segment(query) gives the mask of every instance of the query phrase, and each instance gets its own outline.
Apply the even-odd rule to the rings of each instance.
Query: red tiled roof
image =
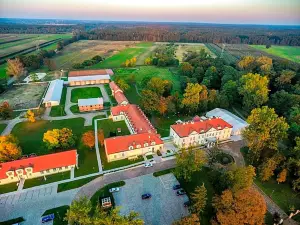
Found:
[[[70,77],[84,76],[99,75],[112,75],[114,74],[112,70],[110,69],[101,69],[99,70],[84,70],[70,71],[68,75]]]
[[[118,104],[120,104],[124,102],[125,100],[128,104],[128,101],[126,97],[123,93],[124,92],[116,92],[114,96]]]
[[[163,143],[158,134],[146,133],[142,133],[140,134],[136,134],[124,136],[113,137],[105,139],[104,144],[105,142],[105,147],[107,155],[108,154],[112,154],[127,151],[129,151],[129,146],[133,146],[133,150],[137,148],[137,144],[142,146],[140,148],[144,147],[144,143],[148,143],[148,147],[151,147],[151,143],[155,141],[155,145],[162,144],[164,144]]]
[[[222,130],[226,127],[228,128],[232,128],[232,125],[231,125],[222,119],[220,118],[213,118],[202,121],[194,122],[193,121],[179,124],[171,125],[171,127],[180,137],[184,137],[188,136],[194,131],[196,131],[198,133],[204,133],[211,129],[212,127],[217,130]]]
[[[143,112],[137,105],[130,104],[123,106],[124,105],[114,106],[116,107],[111,107],[111,112],[113,116],[116,116],[121,114],[121,112],[122,112],[127,115],[136,133],[156,133],[156,131],[146,116]]]
[[[77,151],[75,150],[72,150],[68,151],[57,153],[40,156],[37,156],[19,160],[12,161],[10,162],[0,163],[0,179],[4,179],[7,178],[6,172],[9,171],[14,171],[21,168],[32,167],[34,173],[37,172],[43,171],[49,169],[57,168],[66,166],[75,165],[76,165],[76,159]]]

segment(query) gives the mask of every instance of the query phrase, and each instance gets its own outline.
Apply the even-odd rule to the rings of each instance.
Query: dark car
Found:
[[[150,199],[151,198],[151,194],[147,193],[148,194],[143,194],[142,197],[142,199]]]
[[[184,207],[188,207],[192,204],[191,203],[190,201],[186,201],[185,203],[184,201]]]
[[[42,219],[42,223],[45,223],[53,220],[54,218],[54,214],[48,214],[50,215],[43,216]]]
[[[180,190],[179,190],[176,192],[177,196],[184,195],[187,193],[182,189]]]
[[[182,188],[181,187],[180,184],[175,185],[173,186],[173,190],[177,190]]]

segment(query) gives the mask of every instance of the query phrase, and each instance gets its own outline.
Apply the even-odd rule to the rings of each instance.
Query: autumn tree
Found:
[[[242,58],[238,63],[238,67],[243,70],[251,71],[255,66],[255,57],[251,56],[246,56]]]
[[[6,74],[10,76],[14,76],[17,79],[19,79],[23,72],[24,68],[22,63],[20,59],[18,58],[14,59],[8,59],[7,62]]]
[[[289,70],[283,70],[280,75],[281,76],[277,77],[275,81],[276,81],[276,86],[280,88],[282,88],[286,87],[286,86],[291,84],[292,80],[296,75],[297,74],[293,71]]]
[[[92,224],[92,219],[89,214],[92,209],[92,205],[90,201],[86,197],[82,197],[77,200],[74,200],[67,211],[66,216],[64,219],[64,220],[69,222],[67,223],[70,225],[81,225]]]
[[[200,101],[200,93],[202,89],[202,86],[197,83],[193,84],[194,83],[188,83],[184,94],[183,93],[182,105],[186,107],[190,113],[196,111],[198,107],[198,105]]]
[[[183,216],[180,220],[173,222],[173,224],[171,225],[200,225],[200,221],[197,215],[198,214],[191,214],[191,215],[184,217]]]
[[[184,76],[191,76],[193,74],[194,68],[191,64],[187,62],[184,62],[180,64],[179,69],[180,73]]]
[[[265,201],[262,195],[254,189],[250,188],[251,189],[244,189],[240,191],[235,193],[230,190],[226,190],[219,196],[215,196],[213,199],[213,204],[212,204],[216,211],[215,221],[217,224],[228,225],[237,225],[246,224],[251,225],[264,224],[264,220],[266,211],[267,210]]]
[[[261,156],[262,152],[266,149],[275,150],[275,152],[278,148],[278,142],[287,136],[287,131],[289,127],[284,118],[277,115],[273,109],[266,106],[264,106],[261,108],[253,109],[250,115],[247,120],[249,126],[244,130],[242,134],[246,141],[250,151],[249,152],[250,160],[254,161],[258,161]]]
[[[48,130],[45,134],[44,132],[43,141],[46,145],[48,149],[66,149],[71,147],[75,145],[76,139],[76,138],[71,129],[65,128],[61,128],[63,129],[58,129]]]
[[[261,181],[267,181],[274,175],[274,171],[278,165],[274,158],[269,158],[260,165],[259,170],[259,177]]]
[[[19,159],[22,153],[20,148],[19,143],[16,137],[10,134],[11,135],[1,136],[0,137],[0,162],[12,161],[13,160]]]
[[[287,171],[288,173],[287,169],[283,169],[278,175],[276,181],[279,183],[283,183],[286,181],[287,175]]]
[[[0,117],[5,120],[12,117],[13,110],[12,109],[7,101],[5,101],[1,103],[0,106]]]
[[[167,80],[164,80],[158,77],[154,77],[150,79],[146,86],[146,88],[154,92],[159,96],[162,96],[170,87],[171,82]],[[170,89],[169,91],[171,91]]]
[[[104,133],[103,129],[99,129],[97,133],[98,142],[99,142],[102,147],[104,145],[104,141],[105,137],[104,138]]]
[[[161,97],[159,101],[158,110],[161,115],[164,115],[168,109],[168,99],[163,97]]]
[[[121,90],[125,92],[125,91],[129,89],[130,87],[125,80],[121,78],[117,78],[116,80],[115,78],[115,83],[118,85]]]
[[[254,74],[250,73],[242,76],[240,80],[240,85],[239,92],[243,97],[243,105],[244,105],[246,109],[250,110],[256,107],[260,107],[263,104],[268,101],[268,95],[269,91],[268,87],[269,81],[267,77],[263,77],[258,74]]]
[[[151,65],[152,63],[152,58],[151,57],[147,57],[144,62],[145,65]]]
[[[199,149],[195,150],[191,148],[187,148],[189,149],[183,149],[176,153],[176,163],[175,174],[180,178],[182,178],[187,181],[191,180],[191,177],[194,172],[200,171],[202,167],[207,161],[206,155],[204,151]]]
[[[141,93],[141,105],[143,109],[144,109],[146,113],[156,112],[158,108],[159,104],[160,97],[154,92],[150,90],[146,89],[143,89]]]
[[[203,212],[205,208],[207,200],[207,191],[203,183],[201,186],[196,187],[195,191],[191,194],[191,197],[193,205],[192,207],[194,212],[198,214]]]
[[[34,123],[36,121],[34,112],[30,110],[28,110],[25,115],[25,118],[27,118],[29,122]]]
[[[236,192],[240,190],[247,189],[251,187],[253,183],[253,180],[256,174],[255,173],[255,168],[252,166],[250,165],[246,167],[241,167],[235,168],[227,172],[227,176],[230,183],[230,189],[234,192]]]
[[[82,136],[82,142],[83,144],[91,149],[95,146],[95,138],[94,131],[89,131],[85,132]]]

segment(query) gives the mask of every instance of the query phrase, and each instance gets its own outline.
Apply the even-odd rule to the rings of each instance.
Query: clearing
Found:
[[[95,98],[102,97],[102,95],[101,91],[99,87],[93,87],[79,88],[81,87],[73,89],[72,88],[71,95],[71,102],[74,103],[78,103],[78,99],[84,99]]]
[[[217,56],[209,50],[204,44],[200,43],[176,43],[177,46],[178,44],[175,54],[177,59],[181,62],[183,61],[184,54],[187,52],[200,52],[201,49],[203,49],[213,58],[215,58]]]
[[[252,45],[250,46],[261,51],[266,52],[275,56],[276,56],[290,60],[297,63],[300,63],[300,47],[294,46],[277,46],[273,45],[268,49],[263,45]]]
[[[31,83],[33,84],[15,85],[12,88],[0,95],[0,102],[7,101],[8,101],[10,105],[14,110],[19,109],[23,109],[34,108],[38,106],[39,105],[44,93],[46,90],[48,84],[37,84]]]

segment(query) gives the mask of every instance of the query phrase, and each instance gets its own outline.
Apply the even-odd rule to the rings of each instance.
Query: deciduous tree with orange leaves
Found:
[[[66,149],[71,147],[75,145],[76,139],[75,135],[73,135],[72,130],[67,128],[63,128],[61,129],[57,129],[49,130],[45,133],[44,134],[43,140],[48,148],[49,149]]]
[[[239,225],[246,224],[251,225],[264,224],[264,220],[266,211],[267,210],[265,201],[263,197],[260,193],[250,187],[249,189],[244,189],[235,193],[230,190],[224,190],[220,196],[214,196],[212,205],[216,210],[216,215],[214,220],[217,224],[228,225]]]
[[[25,115],[25,118],[27,118],[29,122],[34,123],[36,121],[34,112],[30,110],[28,110]]]
[[[184,217],[179,220],[174,222],[173,225],[200,225],[200,221],[197,215],[195,214],[191,214],[191,215]]]
[[[85,132],[82,136],[82,140],[83,144],[91,149],[95,146],[95,138],[94,131],[89,131]]]
[[[282,183],[286,181],[287,175],[287,171],[288,173],[287,169],[283,169],[278,175],[276,180],[277,180],[278,183]]]
[[[4,162],[18,159],[21,155],[21,149],[18,142],[17,138],[10,134],[11,135],[1,136],[0,137],[0,162]]]
[[[10,118],[12,115],[13,110],[12,109],[7,101],[5,101],[1,103],[0,108],[0,118],[5,119],[3,120]]]

